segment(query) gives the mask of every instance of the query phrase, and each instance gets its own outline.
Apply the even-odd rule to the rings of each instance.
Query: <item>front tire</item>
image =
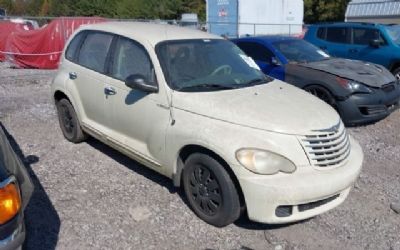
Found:
[[[183,172],[183,181],[184,191],[188,201],[192,209],[196,214],[200,218],[206,222],[217,227],[224,227],[234,222],[240,217],[241,209],[238,192],[233,182],[228,173],[218,161],[208,155],[200,153],[194,153],[187,158]]]
[[[75,111],[73,107],[70,102],[66,99],[60,99],[56,104],[57,109],[58,113],[59,123],[64,136],[68,141],[75,143],[79,143],[87,139],[87,135],[85,134],[81,128],[80,124]]]
[[[305,90],[311,94],[326,102],[327,104],[331,105],[334,109],[338,111],[338,106],[336,101],[332,94],[331,95],[330,91],[325,88],[321,86],[315,85],[311,85],[313,86],[309,86],[304,89]]]

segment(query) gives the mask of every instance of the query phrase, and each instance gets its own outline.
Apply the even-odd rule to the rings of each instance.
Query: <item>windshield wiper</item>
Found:
[[[266,83],[272,81],[272,78],[256,78],[254,79],[253,79],[249,81],[242,85],[256,85]]]
[[[189,90],[206,89],[223,90],[235,89],[234,88],[233,86],[225,85],[216,84],[212,84],[204,83],[206,84],[201,84],[189,86],[183,86],[177,89],[178,91],[183,90]]]

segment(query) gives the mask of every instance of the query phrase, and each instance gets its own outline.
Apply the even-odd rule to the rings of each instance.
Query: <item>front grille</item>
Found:
[[[395,84],[393,81],[392,83],[386,84],[381,87],[381,88],[383,91],[388,93],[389,92],[393,92],[391,91],[395,90]]]
[[[378,115],[387,112],[387,108],[388,109],[385,105],[374,105],[376,106],[371,106],[359,107],[360,112],[364,115]]]
[[[341,121],[337,126],[327,130],[316,131],[314,135],[301,136],[300,141],[310,161],[311,165],[319,167],[330,167],[338,165],[346,161],[350,153],[350,144],[349,137],[344,126]]]

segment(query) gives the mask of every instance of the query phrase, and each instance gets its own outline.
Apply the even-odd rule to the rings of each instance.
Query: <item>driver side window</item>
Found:
[[[148,55],[144,47],[138,43],[126,38],[119,37],[117,41],[112,59],[111,69],[110,72],[111,76],[124,82],[129,76],[134,75],[142,75],[145,79],[148,84],[156,85],[155,76],[151,60]]]
[[[267,48],[262,45],[257,43],[247,42],[241,42],[237,44],[244,52],[254,60],[263,62],[269,64],[271,64],[272,57],[274,57],[274,54]]]

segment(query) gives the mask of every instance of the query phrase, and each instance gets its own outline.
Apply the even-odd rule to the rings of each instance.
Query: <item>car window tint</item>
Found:
[[[104,73],[106,59],[113,37],[111,34],[94,32],[88,34],[83,44],[79,53],[78,62],[81,65],[101,73]]]
[[[326,40],[331,42],[338,43],[347,43],[348,41],[348,29],[344,27],[330,27],[328,28],[327,29]]]
[[[246,54],[255,60],[263,62],[270,63],[271,62],[271,58],[274,56],[272,52],[267,48],[262,45],[257,43],[247,42],[239,42],[238,45]]]
[[[353,31],[353,42],[354,44],[363,45],[369,45],[372,40],[380,40],[382,45],[383,43],[384,45],[384,41],[380,34],[379,30],[375,29],[358,28],[354,28]]]
[[[317,37],[324,40],[326,39],[326,28],[322,27],[318,29],[317,33]]]
[[[81,44],[82,39],[84,35],[84,32],[79,32],[81,33],[77,34],[69,44],[65,55],[66,58],[71,61],[76,61],[77,50],[78,50]]]
[[[154,73],[151,61],[144,47],[137,43],[129,39],[120,37],[117,42],[115,48],[111,70],[111,76],[120,80],[125,81],[128,76],[132,75],[139,74],[145,77],[146,82],[151,84],[155,84]]]

